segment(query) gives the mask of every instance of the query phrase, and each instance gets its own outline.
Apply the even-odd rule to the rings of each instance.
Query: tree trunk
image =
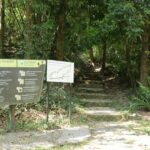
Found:
[[[4,0],[0,0],[0,57],[5,57],[4,48],[4,40],[5,26],[5,1]]]
[[[132,45],[132,42],[131,44],[129,43],[125,43],[125,47],[126,57],[127,73],[127,77],[129,81],[129,83],[134,90],[135,90],[136,86],[136,79],[135,74],[132,69],[131,60],[131,51],[132,47],[131,49]]]
[[[91,62],[94,63],[95,61],[93,52],[93,48],[91,47],[89,50],[89,57]]]
[[[103,52],[102,65],[102,70],[104,73],[104,71],[106,67],[106,51],[107,47],[106,40],[104,40],[103,43]]]
[[[2,0],[0,0],[0,55],[2,58],[2,6],[3,8],[2,4]]]
[[[149,27],[146,23],[144,27],[143,31],[144,29],[142,36],[142,44],[141,55],[140,70],[140,81],[144,86],[148,86],[148,80],[147,82],[148,72],[148,56],[147,52],[149,47],[148,43],[149,41]]]
[[[28,0],[26,6],[26,49],[27,47],[25,54],[25,58],[29,58],[28,59],[31,57],[32,45],[32,39],[33,41],[32,37],[33,39],[32,34],[32,26],[33,22],[32,17],[33,13],[32,15],[32,0]]]
[[[126,43],[125,45],[126,59],[127,71],[127,75],[129,78],[131,80],[131,51],[128,45],[130,43]],[[131,82],[131,81],[130,81],[130,82]]]
[[[56,18],[57,22],[57,27],[58,25],[57,29],[56,42],[56,59],[59,60],[63,60],[64,58],[64,48],[65,34],[64,36],[65,30],[65,16],[66,2],[65,0],[61,0],[60,3],[59,11]]]

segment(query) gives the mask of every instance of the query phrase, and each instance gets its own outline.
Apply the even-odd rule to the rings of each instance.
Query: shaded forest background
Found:
[[[76,66],[81,72],[85,71],[83,68],[84,64],[89,64],[94,67],[99,64],[103,73],[104,73],[107,68],[120,77],[132,87],[136,86],[138,81],[145,86],[148,86],[149,65],[150,31],[150,0],[70,0],[0,0],[0,54],[1,58],[50,59],[70,61],[75,62]]]

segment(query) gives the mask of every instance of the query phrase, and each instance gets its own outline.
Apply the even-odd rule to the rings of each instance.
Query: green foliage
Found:
[[[130,0],[127,1],[123,0],[83,0],[67,0],[66,3],[64,15],[64,38],[57,38],[61,35],[58,34],[59,24],[58,17],[61,10],[62,0],[49,0],[45,1],[37,0],[13,0],[15,1],[7,0],[5,6],[5,43],[6,57],[13,58],[11,57],[22,58],[45,59],[56,59],[57,46],[57,39],[63,39],[60,43],[64,43],[64,59],[68,61],[74,61],[80,68],[83,66],[77,64],[83,63],[78,58],[81,54],[86,56],[86,62],[88,62],[89,56],[88,50],[93,47],[97,47],[99,52],[94,56],[99,63],[103,55],[102,56],[104,42],[106,42],[107,63],[112,65],[116,71],[120,75],[128,78],[129,74],[128,70],[129,66],[127,60],[125,46],[130,49],[129,56],[130,54],[130,72],[136,80],[139,78],[140,70],[139,68],[142,43],[143,27],[146,23],[149,27],[150,21],[150,10],[149,6],[150,2],[149,0],[138,0],[134,1]]]
[[[131,110],[148,110],[149,112],[150,108],[150,88],[148,87],[144,87],[144,86],[140,84],[140,86],[137,92],[137,93],[136,97],[132,98],[132,101],[130,107]]]
[[[69,90],[71,89],[65,89],[64,86],[61,86],[57,85],[59,86],[54,86],[50,87],[50,90],[48,91],[47,92],[45,88],[45,93],[44,91],[43,96],[41,100],[42,103],[46,103],[44,104],[47,105],[47,99],[48,99],[50,110],[55,112],[57,114],[67,114],[69,113],[69,109],[70,109],[72,113],[73,112],[75,111],[75,107],[77,102],[78,101],[76,97],[73,96],[71,91]]]

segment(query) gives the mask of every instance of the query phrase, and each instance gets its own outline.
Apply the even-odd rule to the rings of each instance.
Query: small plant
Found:
[[[143,110],[150,111],[150,88],[148,87],[146,87],[141,84],[140,85],[140,86],[137,92],[137,95],[136,96],[132,98],[132,101],[130,107],[131,110]]]
[[[68,110],[68,107],[71,107],[72,111],[74,108],[74,100],[75,100],[73,96],[72,96],[70,92],[66,91],[63,87],[56,87],[50,91],[49,96],[49,100],[51,109],[57,111],[57,113],[61,113],[59,114],[63,113],[63,112]]]
[[[60,115],[60,114],[64,115],[68,115],[69,111],[73,112],[75,111],[75,107],[78,100],[77,98],[73,96],[72,91],[68,88],[62,85],[57,85],[49,87],[49,89],[47,92],[47,88],[43,93],[43,95],[41,99],[41,103],[43,103],[42,106],[44,103],[45,107],[47,107],[47,103],[49,103],[49,109],[50,111],[55,113],[55,115]]]

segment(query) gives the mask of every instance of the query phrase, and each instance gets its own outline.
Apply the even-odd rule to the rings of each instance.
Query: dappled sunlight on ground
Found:
[[[130,131],[128,127],[128,126],[132,124],[136,125],[136,123],[132,121],[133,122],[129,121],[130,122],[119,122],[121,123],[109,122],[98,123],[95,125],[93,125],[92,132],[92,136],[93,134],[91,141],[87,144],[76,150],[88,150],[92,149],[97,150],[135,150],[146,150],[150,149],[150,136],[141,134],[138,134],[133,131]]]

